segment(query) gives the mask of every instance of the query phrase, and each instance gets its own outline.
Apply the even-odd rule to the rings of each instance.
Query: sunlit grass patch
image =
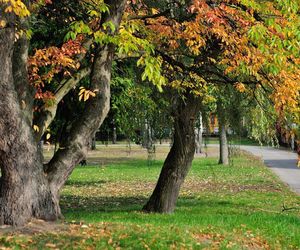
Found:
[[[234,158],[230,166],[217,165],[217,158],[199,158],[194,160],[193,166],[182,188],[175,212],[171,214],[147,214],[140,211],[151,194],[156,183],[163,161],[158,159],[149,166],[147,159],[130,158],[119,161],[108,161],[104,164],[96,164],[76,168],[66,184],[61,197],[61,206],[67,222],[66,229],[51,233],[47,232],[24,236],[16,235],[7,235],[0,237],[0,247],[20,249],[195,249],[297,249],[300,243],[299,197],[293,193],[256,158],[245,154]]]
[[[175,213],[170,215],[146,214],[140,212],[142,207],[153,190],[163,162],[158,159],[150,168],[144,159],[109,164],[104,167],[98,166],[78,167],[74,172],[63,193],[62,200],[62,207],[68,221],[84,221],[88,223],[99,223],[103,222],[120,223],[126,226],[138,225],[142,227],[149,224],[158,230],[167,230],[171,227],[178,227],[178,234],[184,234],[187,230],[196,233],[190,233],[193,247],[204,246],[238,249],[242,246],[246,248],[272,248],[277,247],[296,248],[300,243],[300,226],[298,205],[300,201],[298,196],[293,193],[283,184],[256,158],[245,155],[233,159],[233,165],[225,167],[217,164],[217,158],[204,158],[195,160],[191,171],[182,188]],[[283,205],[297,208],[286,212],[282,212]],[[199,232],[204,230],[206,233],[195,236]],[[201,242],[202,238],[206,238],[210,235],[208,239]],[[255,235],[250,237],[247,233]],[[210,231],[206,229],[214,228]],[[218,238],[219,234],[223,236]],[[160,242],[165,239],[161,238]]]

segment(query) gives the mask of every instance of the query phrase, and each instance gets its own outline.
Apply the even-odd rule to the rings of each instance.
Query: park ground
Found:
[[[164,158],[169,150],[168,146],[158,146],[156,154],[149,159],[146,151],[138,146],[133,146],[131,150],[125,145],[99,146],[97,150],[89,153],[86,166],[77,166],[62,192],[61,205],[65,220],[59,224],[34,221],[26,227],[15,230],[8,228],[2,228],[0,238],[0,249],[298,249],[300,245],[300,198],[284,184],[257,158],[246,153],[236,151],[230,165],[226,167],[217,164],[217,149],[208,146],[206,153],[195,158],[192,169],[182,188],[175,213],[165,215],[141,213],[141,209],[154,188]],[[47,158],[51,153],[51,149],[45,152]]]

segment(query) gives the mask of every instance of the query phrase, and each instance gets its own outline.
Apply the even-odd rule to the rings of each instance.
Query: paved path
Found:
[[[299,194],[300,194],[300,169],[296,167],[297,159],[297,154],[286,150],[278,149],[270,147],[248,146],[241,146],[241,149],[248,151],[254,155],[262,158],[267,166],[276,174],[277,174],[282,181],[286,183],[290,186],[292,190]]]

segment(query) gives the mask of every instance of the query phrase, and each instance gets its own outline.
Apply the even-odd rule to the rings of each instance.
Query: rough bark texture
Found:
[[[219,143],[220,147],[219,152],[219,164],[228,165],[229,163],[229,153],[227,137],[226,130],[227,130],[225,112],[224,108],[222,107],[222,103],[218,101],[217,106],[218,117],[219,131]]]
[[[75,121],[69,133],[64,136],[64,140],[60,146],[60,147],[46,167],[45,170],[52,186],[56,187],[60,190],[76,165],[85,157],[90,140],[100,126],[108,113],[110,108],[110,90],[111,68],[115,47],[113,44],[108,44],[97,49],[92,67],[91,78],[91,89],[98,89],[99,91],[95,97],[89,99],[86,104],[85,111],[81,116],[79,120]],[[110,7],[110,13],[103,17],[103,22],[107,22],[111,21],[114,25],[117,32],[122,16],[126,1],[124,0],[113,1],[105,1]]]
[[[13,76],[14,82],[21,108],[23,113],[26,118],[27,123],[31,126],[32,122],[33,114],[33,108],[34,96],[35,92],[34,87],[29,84],[27,74],[27,64],[28,56],[29,42],[27,37],[24,35],[14,44],[13,59]]]
[[[154,191],[146,205],[144,206],[143,210],[147,212],[170,213],[174,211],[180,188],[191,166],[195,151],[195,133],[194,129],[195,125],[195,120],[200,108],[200,100],[191,95],[185,100],[179,100],[178,107],[174,119],[174,140],[170,151],[165,161],[156,186]]]
[[[31,128],[28,122],[28,117],[22,111],[14,83],[14,77],[12,64],[14,52],[14,38],[15,40],[14,28],[7,28],[0,30],[0,56],[1,60],[0,76],[0,115],[1,113],[0,122],[0,165],[1,169],[0,196],[0,224],[22,225],[33,217],[50,220],[58,218],[60,213],[57,200],[53,195],[48,183],[43,173],[41,156],[34,140]],[[23,77],[27,78],[27,74]]]
[[[70,133],[66,135],[64,143],[47,166],[43,167],[42,156],[31,125],[32,119],[32,93],[28,84],[26,63],[28,47],[28,42],[22,39],[15,43],[15,28],[10,26],[0,30],[0,89],[0,165],[1,169],[0,190],[0,224],[23,225],[32,218],[36,218],[48,220],[55,220],[61,216],[59,204],[59,192],[75,166],[84,156],[91,137],[102,123],[109,110],[111,66],[114,52],[114,45],[108,44],[97,49],[92,67],[91,80],[91,88],[99,90],[98,94],[87,102],[85,111],[79,120],[75,121]],[[110,12],[103,18],[103,22],[110,21],[114,24],[117,31],[119,26],[125,5],[126,0],[104,1],[110,6]]]

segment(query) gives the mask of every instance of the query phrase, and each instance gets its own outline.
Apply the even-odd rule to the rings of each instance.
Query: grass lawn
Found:
[[[300,222],[299,218],[300,198],[289,190],[257,159],[247,155],[234,158],[233,165],[226,167],[217,165],[217,158],[195,158],[192,169],[182,189],[175,213],[166,215],[146,214],[139,212],[154,188],[163,160],[157,160],[150,167],[146,159],[135,159],[114,161],[99,165],[80,167],[76,168],[64,189],[61,198],[61,204],[63,213],[68,224],[65,229],[52,233],[41,233],[33,235],[8,235],[0,237],[0,247],[13,247],[17,249],[31,248],[44,249],[154,249],[298,249],[300,245]],[[286,210],[282,211],[284,205]]]
[[[259,142],[256,141],[252,139],[244,137],[232,136],[228,136],[228,140],[230,145],[245,145],[254,146],[258,146],[260,145]],[[219,144],[219,138],[217,137],[208,137],[204,136],[203,139],[203,143],[210,144]]]

